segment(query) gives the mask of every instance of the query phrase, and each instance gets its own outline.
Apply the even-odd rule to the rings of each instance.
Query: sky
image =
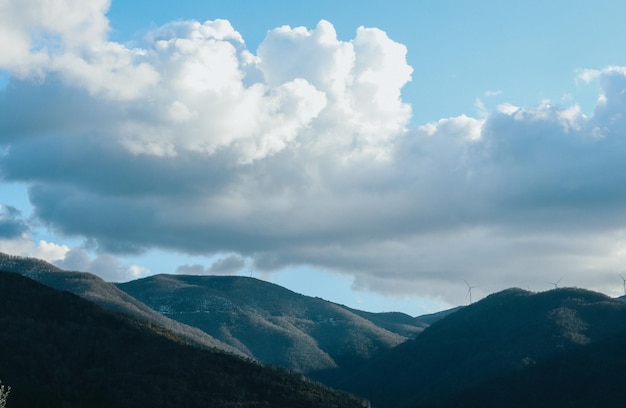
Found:
[[[402,311],[415,316],[469,303],[468,285],[474,300],[512,286],[539,292],[560,285],[586,288],[615,296],[624,294],[622,275],[626,276],[626,29],[626,3],[619,1],[373,1],[234,1],[0,0],[0,252],[42,258],[66,269],[93,272],[108,281],[126,281],[159,273],[182,273],[254,276],[299,292],[370,311]]]

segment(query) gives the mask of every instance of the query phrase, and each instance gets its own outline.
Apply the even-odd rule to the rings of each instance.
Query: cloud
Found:
[[[293,145],[324,152],[331,148],[347,157],[359,153],[377,157],[384,156],[389,141],[404,129],[410,117],[410,106],[400,100],[401,87],[410,79],[412,68],[406,64],[406,47],[392,41],[381,30],[360,27],[353,42],[338,41],[333,25],[322,20],[315,29],[282,27],[269,32],[256,56],[246,49],[241,35],[225,20],[200,22],[178,21],[156,29],[147,36],[143,48],[131,48],[106,40],[108,21],[96,12],[109,6],[107,1],[97,7],[77,4],[67,26],[22,15],[17,7],[7,10],[6,20],[29,20],[22,25],[8,25],[26,44],[20,52],[45,57],[45,63],[16,67],[11,53],[0,59],[0,67],[15,74],[0,104],[13,114],[3,119],[6,137],[16,134],[39,134],[57,129],[65,136],[97,133],[110,142],[119,144],[135,155],[174,156],[188,152],[199,152],[210,155],[224,149],[240,163],[248,163],[277,153]],[[51,3],[32,1],[34,10],[52,9],[57,15],[74,6],[61,0]],[[42,32],[46,44],[33,52],[34,32]],[[76,31],[93,23],[94,27],[83,41]],[[56,38],[57,47],[47,47],[50,37]]]
[[[401,89],[411,78],[412,69],[406,62],[406,47],[389,39],[383,31],[373,28],[359,27],[354,40],[347,42],[337,41],[335,29],[329,22],[321,20],[315,29],[309,31],[302,27],[293,28],[285,26],[270,31],[259,47],[259,66],[269,85],[278,85],[301,77],[326,94],[327,108],[322,110],[312,125],[314,134],[308,136],[308,148],[313,149],[334,150],[340,153],[348,147],[350,156],[361,152],[371,153],[375,156],[382,156],[385,152],[385,145],[402,131],[410,119],[411,111],[409,105],[401,101]]]
[[[212,274],[225,275],[235,274],[245,267],[245,260],[239,256],[235,255],[230,255],[220,259],[213,263],[210,268],[210,271]]]
[[[101,38],[108,25],[103,12],[108,6],[109,1],[98,1],[88,2],[56,0],[52,1],[38,0],[27,0],[22,2],[12,1],[3,1],[0,6],[0,66],[6,67],[20,76],[43,74],[44,66],[50,63],[51,54],[57,52],[73,39],[85,38],[80,34],[83,29],[87,41]]]
[[[56,73],[66,84],[87,89],[90,93],[114,99],[135,99],[158,81],[158,73],[144,60],[145,50],[129,49],[119,44],[107,41],[106,37],[109,30],[108,21],[105,14],[110,5],[110,0],[98,0],[86,2],[75,0],[37,0],[13,1],[3,1],[0,8],[0,68],[8,70],[21,78],[34,78],[42,82],[48,73]]]
[[[241,271],[246,265],[245,259],[235,254],[232,254],[215,260],[208,268],[200,264],[186,265],[182,265],[178,267],[176,272],[177,274],[200,275],[234,275]]]
[[[487,90],[489,91],[485,91],[484,94],[485,97],[492,97],[501,95],[504,93],[500,90]]]
[[[27,224],[21,217],[20,211],[11,206],[0,205],[0,239],[10,239],[19,237],[25,234],[29,229]]]
[[[51,27],[35,19],[29,26],[8,24],[4,29],[30,46],[13,52],[29,53],[20,65],[9,63],[9,51],[1,51],[0,66],[13,74],[8,87],[0,92],[0,116],[1,178],[28,183],[35,217],[55,232],[95,240],[99,255],[93,260],[81,249],[72,249],[61,263],[74,269],[97,271],[112,280],[147,273],[119,263],[113,256],[156,248],[201,255],[229,254],[210,266],[182,265],[178,273],[234,273],[247,266],[266,272],[297,265],[306,265],[355,276],[355,286],[390,293],[437,294],[451,300],[466,295],[464,279],[486,292],[513,285],[535,289],[568,273],[569,284],[606,289],[612,287],[605,273],[623,264],[626,190],[624,127],[626,70],[614,67],[585,75],[599,77],[600,97],[593,115],[585,116],[577,106],[557,106],[545,101],[529,108],[503,104],[491,112],[482,105],[480,119],[462,115],[407,129],[412,109],[401,97],[402,88],[411,78],[412,69],[406,62],[406,48],[375,28],[359,28],[351,41],[339,41],[331,23],[322,21],[313,29],[285,26],[270,30],[255,55],[246,48],[243,37],[226,21],[179,21],[156,29],[135,49],[107,40],[107,19],[76,4],[76,21],[96,21],[90,42],[74,39],[75,25]],[[33,48],[32,31],[53,33],[59,46]]]
[[[141,266],[133,264],[127,265],[122,264],[115,256],[105,253],[97,253],[95,258],[92,259],[88,252],[84,249],[79,247],[74,247],[65,253],[64,257],[55,261],[55,265],[63,269],[72,271],[89,272],[97,275],[109,282],[122,282],[139,278],[150,274],[149,270]]]
[[[49,262],[53,262],[64,258],[65,254],[70,250],[67,246],[53,243],[41,240],[36,244],[33,240],[26,236],[22,236],[18,238],[8,239],[0,238],[0,252],[12,254],[20,256],[40,258]]]

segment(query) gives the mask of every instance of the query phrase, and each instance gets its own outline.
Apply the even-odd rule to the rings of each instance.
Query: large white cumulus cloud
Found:
[[[388,149],[387,142],[402,130],[410,118],[410,107],[400,101],[400,89],[410,79],[411,69],[406,62],[406,49],[378,30],[361,28],[352,42],[339,41],[331,24],[322,20],[314,30],[284,27],[271,31],[256,56],[246,48],[242,36],[226,21],[178,21],[156,29],[148,35],[142,48],[131,48],[107,40],[108,22],[103,14],[109,1],[83,2],[60,0],[49,2],[30,0],[28,6],[5,0],[1,20],[6,44],[0,48],[0,67],[20,78],[46,82],[50,87],[59,81],[65,92],[87,92],[82,102],[106,119],[94,122],[88,132],[97,131],[135,154],[172,156],[189,151],[211,154],[226,148],[239,163],[247,163],[276,153],[290,146],[303,146],[309,149],[327,149],[332,146],[347,158],[357,152],[381,158]],[[44,109],[59,109],[45,105]]]
[[[211,270],[194,264],[183,270],[231,272],[246,267],[269,271],[295,265],[309,265],[355,275],[355,285],[383,291],[455,296],[449,282],[470,281],[486,292],[513,285],[535,289],[568,273],[563,283],[605,289],[610,286],[606,271],[615,270],[625,259],[626,157],[626,70],[618,67],[582,72],[582,80],[599,79],[600,95],[593,115],[584,115],[577,106],[551,106],[547,101],[533,107],[502,106],[479,119],[463,115],[407,129],[412,109],[400,96],[413,71],[406,61],[406,48],[375,28],[359,28],[351,41],[339,40],[331,23],[322,20],[315,28],[285,26],[270,30],[257,51],[248,50],[241,35],[226,21],[177,21],[152,31],[136,48],[107,40],[106,2],[30,1],[32,12],[26,13],[12,1],[1,0],[0,68],[11,73],[12,79],[0,96],[0,143],[0,174],[4,180],[27,182],[36,218],[57,232],[90,238],[105,252],[137,252],[153,247],[206,255],[228,254],[228,259]],[[3,222],[13,235],[26,228],[5,212]],[[67,263],[96,265],[75,250]],[[67,9],[73,12],[50,21],[38,15],[47,10],[53,15]],[[113,261],[103,255],[96,263],[109,266]]]
[[[220,20],[201,23],[193,22],[176,22],[153,32],[153,44],[150,53],[159,72],[163,73],[159,91],[152,99],[157,101],[161,116],[157,128],[146,131],[154,121],[130,123],[124,142],[135,152],[149,152],[157,146],[159,152],[174,154],[186,150],[214,153],[217,149],[232,148],[240,162],[246,163],[277,153],[288,147],[302,147],[323,153],[331,146],[340,154],[351,156],[356,143],[362,152],[375,157],[383,155],[387,147],[385,142],[403,130],[410,117],[410,107],[400,101],[400,89],[410,78],[411,69],[406,63],[406,50],[376,29],[359,29],[356,39],[350,42],[339,41],[331,24],[322,20],[315,29],[283,27],[270,31],[256,56],[246,49],[242,38],[227,21]],[[377,77],[395,78],[390,81],[376,81]]]
[[[108,28],[108,22],[103,13],[109,8],[110,0],[97,0],[86,2],[78,0],[35,0],[13,1],[3,0],[0,5],[0,66],[10,69],[20,75],[24,76],[35,73],[40,74],[57,54],[61,54],[81,48],[81,43],[101,43]]]
[[[401,101],[400,90],[410,79],[412,68],[406,64],[406,47],[389,39],[384,32],[377,29],[360,27],[353,42],[338,41],[333,25],[322,20],[313,31],[301,27],[293,29],[287,26],[272,30],[259,48],[260,68],[269,85],[278,85],[301,77],[325,93],[330,108],[322,111],[307,142],[310,149],[317,149],[343,151],[349,149],[351,155],[359,153],[373,153],[376,158],[385,155],[388,141],[402,132],[411,115],[410,107]]]
[[[108,23],[104,13],[108,10],[110,0],[81,1],[77,0],[26,0],[22,1],[4,0],[0,2],[0,68],[7,69],[18,77],[34,77],[41,80],[48,72],[59,73],[66,83],[86,88],[89,92],[117,99],[128,99],[136,97],[158,81],[158,74],[152,67],[145,63],[143,50],[132,49],[107,41]]]

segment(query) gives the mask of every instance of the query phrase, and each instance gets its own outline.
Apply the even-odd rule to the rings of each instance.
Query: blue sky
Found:
[[[473,298],[512,286],[542,291],[563,276],[562,285],[585,287],[615,296],[621,294],[626,247],[625,135],[626,93],[626,28],[622,21],[626,6],[617,1],[544,2],[458,1],[295,1],[158,1],[0,0],[0,251],[44,258],[66,268],[91,271],[108,280],[126,280],[155,273],[237,274],[262,278],[301,292],[372,311],[399,310],[416,315],[468,302],[465,280],[474,285]]]
[[[392,38],[408,47],[407,61],[415,70],[411,81],[403,89],[403,94],[413,107],[413,124],[419,124],[457,115],[473,113],[475,99],[490,91],[499,91],[504,95],[497,102],[505,100],[518,105],[533,105],[546,98],[557,101],[565,95],[580,96],[576,101],[592,110],[597,94],[597,87],[575,87],[576,70],[588,68],[597,68],[624,63],[623,48],[619,41],[609,40],[623,37],[626,32],[621,19],[624,6],[616,1],[582,1],[574,5],[566,1],[550,1],[505,2],[493,0],[471,1],[350,1],[324,1],[293,3],[282,1],[240,1],[232,2],[210,1],[203,2],[183,0],[175,3],[143,1],[113,2],[109,13],[113,30],[112,37],[122,42],[134,37],[138,42],[149,28],[165,24],[175,19],[194,19],[200,21],[222,18],[229,20],[241,34],[251,50],[255,50],[263,40],[267,31],[283,25],[313,27],[322,19],[330,21],[335,27],[340,40],[350,41],[360,26],[381,28]]]

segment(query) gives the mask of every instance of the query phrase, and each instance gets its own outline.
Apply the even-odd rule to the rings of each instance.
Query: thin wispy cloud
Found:
[[[487,90],[489,91],[485,91],[484,96],[486,97],[490,97],[499,96],[503,94],[504,93],[500,90]]]

